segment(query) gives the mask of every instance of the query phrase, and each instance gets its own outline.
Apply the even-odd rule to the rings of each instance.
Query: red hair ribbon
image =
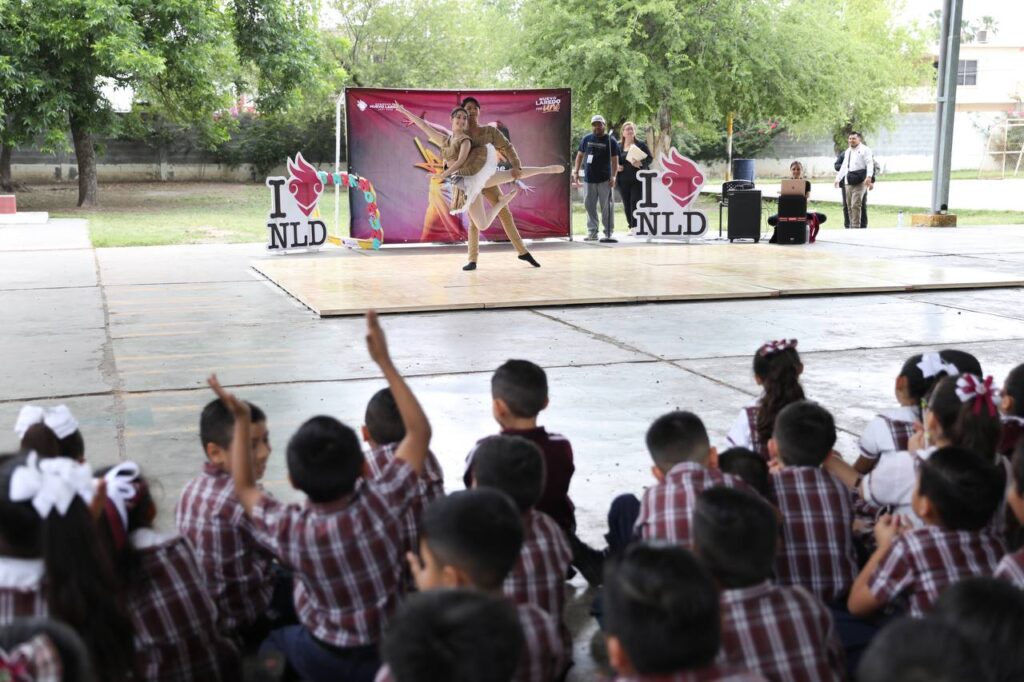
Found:
[[[796,349],[798,342],[796,339],[781,339],[767,342],[761,346],[757,354],[763,358],[788,349]]]
[[[957,381],[956,394],[962,402],[973,401],[973,413],[976,415],[980,414],[983,405],[987,405],[989,417],[996,417],[998,413],[994,399],[997,392],[993,387],[993,376],[988,376],[984,380],[972,374],[963,374]]]

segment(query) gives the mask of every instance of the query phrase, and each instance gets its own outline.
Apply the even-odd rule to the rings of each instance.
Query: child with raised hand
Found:
[[[408,559],[417,587],[423,592],[440,588],[469,588],[500,597],[504,582],[519,558],[523,539],[522,519],[514,504],[504,493],[487,487],[453,493],[430,504],[424,512],[418,556],[410,553]],[[540,608],[531,604],[519,604],[516,608],[526,643],[514,680],[518,682],[550,682],[561,677],[566,667],[563,646],[555,620]],[[382,676],[377,682],[392,679]]]
[[[845,671],[842,650],[830,611],[813,594],[799,586],[776,585],[771,581],[777,548],[778,528],[777,514],[768,502],[749,491],[714,488],[703,493],[697,502],[693,522],[694,551],[721,588],[722,635],[719,662],[739,666],[758,673],[771,680],[843,680]]]
[[[491,436],[479,442],[475,450],[473,470],[473,487],[494,488],[508,495],[515,503],[522,517],[524,532],[524,541],[519,558],[503,585],[503,593],[517,604],[533,604],[550,614],[558,625],[565,643],[567,660],[571,658],[572,641],[564,622],[564,611],[566,603],[565,578],[572,556],[569,544],[562,530],[550,516],[534,508],[543,490],[545,471],[543,455],[536,444],[519,436]]]
[[[94,488],[91,468],[67,457],[40,458],[31,454],[0,456],[0,625],[10,624],[17,617],[48,616],[64,622],[74,629],[85,643],[97,678],[117,682],[129,679],[133,675],[132,622],[125,608],[122,589],[98,540],[94,520],[101,512],[105,494],[105,484]]]
[[[523,635],[516,609],[507,600],[470,589],[439,589],[410,596],[397,613],[382,644],[382,658],[385,664],[378,676],[378,682],[389,679],[401,682],[509,682],[516,673],[524,646]]]
[[[817,403],[803,400],[787,405],[779,414],[768,446],[772,459],[778,463],[770,479],[770,501],[774,503],[781,515],[782,542],[775,562],[776,581],[782,585],[798,585],[806,588],[827,604],[843,603],[857,573],[852,527],[853,515],[850,490],[836,477],[822,468],[836,441],[836,430],[832,415]]]
[[[1006,493],[1006,499],[1007,505],[1016,519],[1024,526],[1024,441],[1020,441],[1016,447],[1011,463],[1012,479]],[[1024,590],[1024,546],[1016,551],[1003,557],[999,563],[995,573],[996,577],[1009,581],[1018,587]]]
[[[289,476],[294,486],[308,496],[308,505],[284,505],[258,489],[251,452],[250,417],[248,405],[222,389],[214,376],[209,379],[211,386],[235,416],[232,450],[232,474],[238,499],[253,522],[258,541],[267,546],[284,566],[294,571],[294,600],[300,624],[273,630],[266,645],[282,652],[298,674],[311,681],[346,679],[355,682],[372,681],[380,664],[377,646],[396,607],[402,573],[404,514],[419,493],[418,474],[425,466],[432,429],[412,391],[394,366],[375,311],[367,312],[367,346],[371,357],[383,372],[402,416],[406,434],[395,450],[395,459],[376,480],[363,479],[365,461],[356,432],[330,416],[316,416],[304,423],[288,442],[287,457]]]
[[[22,453],[36,452],[40,457],[66,457],[82,463],[85,459],[85,446],[78,422],[65,404],[52,407],[41,407],[33,405],[24,405],[19,412],[14,429],[19,439]]]
[[[1000,454],[1010,457],[1024,434],[1024,363],[1012,369],[1005,380],[1001,393],[1000,410],[1002,417],[1002,431],[1000,443],[998,450]]]
[[[922,421],[922,403],[936,382],[943,377],[968,373],[981,374],[980,365],[974,357],[961,351],[944,350],[913,355],[905,361],[895,382],[894,391],[899,407],[885,410],[879,414],[867,425],[859,441],[860,455],[854,466],[859,473],[866,474],[874,468],[880,457],[891,452],[907,450],[909,441],[914,432],[914,425]]]
[[[383,388],[376,392],[368,402],[361,431],[363,440],[370,448],[366,461],[370,479],[379,477],[394,459],[397,448],[405,436],[405,426],[390,388]],[[406,551],[418,549],[418,523],[424,506],[434,500],[444,496],[444,475],[439,462],[433,452],[429,452],[418,480],[420,494],[405,515],[405,525]],[[411,588],[411,577],[406,581]]]
[[[1003,468],[973,451],[954,447],[942,447],[919,464],[918,480],[913,496],[912,509],[924,525],[915,529],[905,518],[889,515],[882,516],[875,527],[877,548],[856,579],[848,600],[849,611],[856,616],[868,617],[890,604],[915,616],[924,616],[944,588],[966,578],[992,575],[1003,552],[1002,544],[989,532],[984,530],[999,506],[1005,489]]]
[[[764,678],[746,671],[717,663],[722,627],[717,589],[710,574],[691,553],[680,547],[656,546],[639,543],[629,547],[621,557],[613,557],[607,565],[603,592],[606,640],[609,662],[618,674],[617,682],[638,682],[718,680],[732,682],[755,682]]]
[[[201,473],[185,485],[176,507],[176,525],[179,533],[191,543],[208,591],[217,608],[219,630],[246,648],[254,648],[263,641],[276,620],[294,618],[290,593],[290,580],[279,575],[273,556],[255,540],[252,523],[237,498],[231,476],[231,453],[235,418],[228,406],[218,398],[205,405],[199,420],[199,434],[206,458]],[[263,477],[271,451],[266,414],[258,406],[247,402],[251,417],[250,434],[256,481]],[[275,589],[279,600],[285,603],[281,615],[273,609]]]
[[[100,537],[113,560],[114,568],[125,591],[126,602],[134,627],[135,667],[138,679],[152,682],[194,680],[235,680],[241,672],[237,649],[217,628],[217,613],[189,542],[183,536],[162,534],[152,528],[157,511],[147,482],[134,462],[126,461],[96,472],[106,483],[107,498],[98,523]]]
[[[767,443],[771,436],[777,414],[787,405],[805,397],[804,392],[799,380],[803,367],[797,349],[797,339],[771,341],[762,345],[755,354],[753,360],[753,370],[755,381],[762,389],[762,394],[741,410],[727,434],[727,441],[730,447],[743,447],[751,449],[768,459]]]

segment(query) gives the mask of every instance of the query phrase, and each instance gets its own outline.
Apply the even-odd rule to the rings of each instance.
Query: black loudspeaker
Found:
[[[730,193],[728,203],[728,212],[727,235],[730,242],[736,239],[751,239],[758,243],[760,237],[761,205],[761,190],[738,190]]]
[[[780,216],[775,232],[775,241],[779,244],[807,244],[807,223],[806,218],[788,219]]]
[[[804,218],[807,211],[807,204],[806,197],[802,195],[780,195],[778,198],[778,215],[781,217],[797,217]]]

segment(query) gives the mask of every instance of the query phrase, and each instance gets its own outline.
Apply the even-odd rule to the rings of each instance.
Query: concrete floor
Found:
[[[651,419],[668,410],[685,407],[701,415],[719,446],[737,410],[757,392],[750,374],[750,355],[767,338],[799,338],[808,394],[834,411],[841,432],[839,448],[852,456],[857,434],[877,410],[891,405],[893,377],[906,357],[921,350],[955,346],[974,353],[998,380],[1024,358],[1024,288],[927,293],[461,312],[388,316],[384,320],[393,354],[426,408],[435,428],[435,445],[451,489],[459,489],[464,456],[476,439],[495,431],[489,404],[489,373],[508,357],[528,357],[548,369],[552,403],[541,423],[568,436],[575,447],[577,470],[572,489],[583,538],[598,545],[607,505],[619,491],[640,492],[651,480],[642,436]],[[291,499],[282,453],[289,434],[307,417],[326,412],[358,426],[366,399],[383,384],[365,352],[361,319],[320,319],[248,269],[250,260],[265,253],[260,245],[91,249],[83,221],[53,221],[43,228],[0,227],[0,307],[6,315],[0,346],[0,426],[0,453],[17,447],[10,426],[24,401],[66,402],[80,419],[90,461],[99,466],[126,457],[137,460],[157,486],[162,526],[171,523],[173,505],[183,483],[198,471],[203,458],[197,435],[198,412],[212,395],[203,382],[210,371],[267,411],[274,449],[265,484],[274,494]],[[988,267],[1016,271],[1024,265],[1024,227],[921,230],[826,231],[815,248],[872,258],[923,260],[950,267]],[[572,607],[580,667],[571,679],[585,679],[592,665],[586,652],[592,627],[585,615],[589,596],[581,587]]]

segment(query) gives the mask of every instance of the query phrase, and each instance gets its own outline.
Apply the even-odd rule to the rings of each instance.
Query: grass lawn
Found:
[[[93,244],[98,247],[217,243],[261,242],[266,240],[265,220],[269,207],[269,191],[264,185],[227,183],[151,183],[107,183],[100,186],[100,208],[87,210],[76,208],[77,186],[72,184],[34,186],[28,191],[18,193],[18,209],[26,211],[49,211],[52,217],[88,219]],[[960,225],[1024,224],[1024,214],[1019,212],[965,211],[957,211]],[[896,227],[898,207],[869,206],[871,227]],[[823,229],[842,229],[842,210],[840,204],[813,201],[813,208],[830,216]],[[702,195],[696,206],[708,215],[710,232],[717,232],[718,222],[717,200]],[[327,190],[321,200],[320,208],[324,221],[333,233],[334,198],[332,190]],[[575,203],[572,214],[573,235],[586,235],[586,215],[582,205]],[[625,219],[620,203],[615,203],[615,222],[618,233],[625,231]],[[341,213],[342,234],[347,234],[348,202],[342,196]],[[775,212],[773,201],[765,201],[763,217]],[[911,212],[920,209],[904,208],[904,225],[909,225]]]

